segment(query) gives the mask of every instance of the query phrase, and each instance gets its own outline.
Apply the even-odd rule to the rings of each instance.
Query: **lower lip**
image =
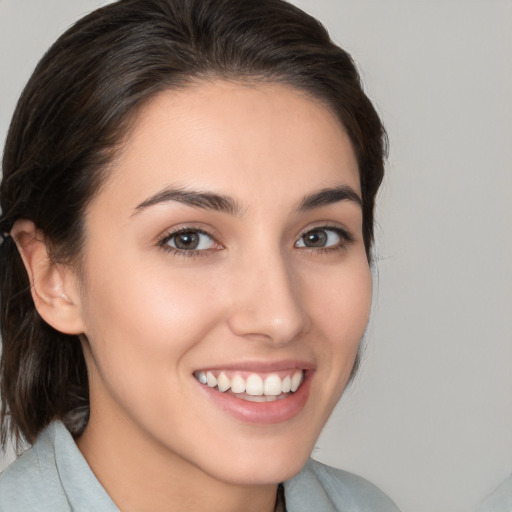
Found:
[[[291,394],[285,398],[268,402],[257,402],[247,401],[236,397],[230,394],[220,392],[203,384],[197,383],[207,395],[210,400],[217,406],[229,414],[246,423],[259,424],[274,424],[284,422],[291,419],[299,414],[305,406],[309,396],[311,385],[312,375],[312,371],[306,371],[303,382],[296,392]]]

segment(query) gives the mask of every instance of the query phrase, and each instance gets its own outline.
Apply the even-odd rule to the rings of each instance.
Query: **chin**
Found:
[[[296,438],[292,444],[285,441],[271,441],[264,439],[255,440],[250,446],[231,448],[230,454],[218,459],[218,463],[209,472],[219,479],[231,484],[247,486],[258,485],[274,485],[290,479],[300,472],[306,463],[316,441],[316,436],[314,442],[304,442],[299,444]],[[295,437],[292,428],[288,435]]]

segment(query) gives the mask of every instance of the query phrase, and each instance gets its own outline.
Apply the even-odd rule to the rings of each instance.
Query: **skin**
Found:
[[[83,345],[90,377],[91,419],[77,445],[116,504],[122,511],[273,510],[277,483],[293,477],[304,466],[327,419],[346,386],[368,320],[371,298],[371,278],[362,237],[362,212],[357,200],[343,200],[304,210],[296,209],[304,198],[325,188],[347,186],[360,195],[357,161],[349,139],[337,118],[323,105],[290,88],[274,84],[249,85],[216,80],[161,94],[144,108],[100,192],[89,205],[85,220],[85,245],[82,257],[82,279],[60,270],[61,282],[52,286],[73,304],[69,330],[83,333]],[[255,362],[272,362],[286,360],[306,361],[313,368],[310,393],[304,408],[290,420],[269,424],[252,424],[233,417],[208,399],[192,373],[199,369]],[[239,209],[236,213],[189,206],[173,200],[136,208],[166,188],[205,191],[231,197]],[[205,251],[176,252],[161,242],[174,228],[200,228],[212,236],[203,236]],[[328,226],[329,248],[303,247],[303,232]],[[349,233],[349,241],[335,232],[339,228]]]

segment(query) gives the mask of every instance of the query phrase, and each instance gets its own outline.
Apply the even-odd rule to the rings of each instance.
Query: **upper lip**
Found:
[[[315,365],[309,362],[289,359],[288,360],[270,361],[246,361],[234,363],[229,363],[218,365],[204,367],[198,370],[218,370],[241,371],[259,373],[266,373],[287,370],[311,370],[315,368]]]

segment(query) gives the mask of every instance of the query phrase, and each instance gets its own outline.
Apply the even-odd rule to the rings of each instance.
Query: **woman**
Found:
[[[375,195],[382,179],[386,133],[363,89],[349,55],[333,44],[319,22],[281,0],[121,0],[84,17],[55,43],[36,69],[18,104],[5,145],[1,193],[2,269],[2,431],[34,445],[0,477],[0,510],[233,510],[262,511],[397,510],[389,498],[363,479],[307,460],[322,428],[355,369],[359,344],[368,320],[371,297],[370,269]]]

